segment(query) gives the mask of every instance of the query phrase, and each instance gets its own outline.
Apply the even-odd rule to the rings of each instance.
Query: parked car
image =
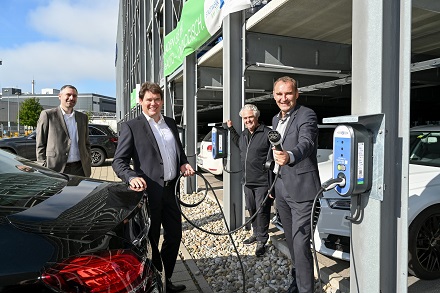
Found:
[[[215,175],[223,175],[223,159],[214,159],[212,153],[212,131],[210,131],[203,139],[200,144],[198,153],[197,158],[197,164],[199,168],[206,172],[209,172]]]
[[[91,146],[91,154],[92,166],[95,167],[103,165],[106,159],[113,158],[116,150],[118,138],[116,133],[107,125],[93,124],[89,124],[89,135]],[[36,133],[34,130],[30,135],[0,139],[0,149],[16,154],[31,160],[36,160]]]
[[[148,235],[150,224],[148,203],[143,193],[131,191],[126,184],[92,179],[55,172],[25,158],[0,150],[0,236],[0,292],[139,292],[164,292],[164,276],[153,266],[150,255],[157,246],[149,241]]]
[[[440,125],[411,127],[410,134],[409,185],[408,218],[409,230],[408,238],[409,264],[409,272],[421,279],[433,279],[440,278],[440,142]],[[350,222],[344,218],[350,214],[350,198],[340,196],[333,190],[326,192],[321,200],[320,212],[314,237],[317,250],[323,254],[348,261],[350,257]],[[332,162],[320,164],[320,173],[321,179],[332,178]]]
[[[118,137],[116,133],[112,130],[110,126],[106,125],[94,124],[89,124],[89,136],[91,147],[91,153],[92,167],[102,166],[107,158],[113,158],[117,147]]]
[[[30,134],[25,136],[22,136],[7,138],[0,139],[0,149],[7,151],[14,154],[17,154],[25,158],[36,161],[36,135],[35,131]]]

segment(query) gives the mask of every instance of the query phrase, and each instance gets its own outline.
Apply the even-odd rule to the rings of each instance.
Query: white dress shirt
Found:
[[[66,124],[68,131],[71,144],[67,162],[69,163],[73,162],[77,162],[81,160],[78,143],[77,124],[75,118],[75,110],[74,112],[73,110],[71,114],[66,113],[62,107],[60,107],[63,115],[64,120]]]
[[[163,118],[162,114],[157,124],[154,119],[143,113],[147,119],[150,125],[157,142],[162,157],[164,170],[164,181],[174,180],[177,176],[178,171],[176,170],[177,164],[177,153],[176,142],[173,134]]]

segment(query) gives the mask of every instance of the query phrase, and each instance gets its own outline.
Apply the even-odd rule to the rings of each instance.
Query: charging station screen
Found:
[[[218,135],[217,148],[217,153],[220,154],[218,155],[223,154],[223,146],[221,142],[223,141],[223,135],[219,133]]]
[[[364,184],[365,174],[365,164],[364,160],[365,154],[365,145],[362,141],[361,143],[358,143],[357,148],[358,153],[357,151],[358,156],[357,161],[357,184],[360,185]]]

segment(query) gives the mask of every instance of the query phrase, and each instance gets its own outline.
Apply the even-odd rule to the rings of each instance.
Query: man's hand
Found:
[[[187,163],[187,164],[182,165],[180,168],[180,170],[184,177],[190,176],[194,175],[195,172],[194,171],[190,164]]]
[[[233,125],[231,120],[227,120],[226,123],[229,128],[233,126],[231,125]]]
[[[147,187],[147,185],[144,179],[145,178],[139,177],[135,177],[131,179],[129,183],[130,188],[135,191],[142,191],[146,189]]]
[[[290,160],[290,157],[287,151],[279,151],[275,150],[275,147],[272,148],[273,152],[275,161],[278,165],[282,166],[288,164]]]

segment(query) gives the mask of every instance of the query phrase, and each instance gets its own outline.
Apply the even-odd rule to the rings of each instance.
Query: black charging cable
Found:
[[[195,203],[191,204],[183,202],[180,198],[180,179],[184,176],[181,174],[178,178],[175,187],[176,200],[179,206],[181,205],[189,208],[198,206],[200,204],[204,201],[207,195],[208,190],[211,190],[213,194],[218,206],[219,206],[222,217],[224,220],[227,227],[227,221],[220,203],[216,194],[213,188],[206,178],[205,178],[201,172],[195,170],[195,174],[203,179],[204,183],[208,188],[205,191],[203,198],[199,201]],[[193,222],[187,218],[185,214],[181,212],[182,216],[193,226],[201,231],[212,235],[221,236],[231,235],[249,224],[257,215],[263,207],[268,199],[275,185],[277,179],[279,175],[277,174],[264,199],[260,205],[255,213],[243,224],[234,230],[230,230],[228,226],[227,228],[228,232],[224,233],[215,232],[209,231],[198,226]]]
[[[180,180],[184,174],[181,174],[177,179],[175,187],[176,201],[180,212],[187,222],[197,229],[208,234],[219,236],[229,236],[240,264],[242,272],[243,284],[243,293],[246,289],[245,280],[245,273],[243,264],[237,248],[231,235],[246,226],[254,219],[266,203],[272,191],[279,176],[279,172],[278,171],[263,201],[255,213],[243,224],[234,230],[230,230],[229,226],[218,198],[213,188],[207,179],[203,175],[201,172],[195,171],[195,175],[202,178],[206,187],[205,191],[201,200],[191,204],[182,201],[180,195]],[[197,225],[186,216],[181,209],[181,206],[191,208],[196,207],[202,203],[206,198],[209,189],[213,194],[218,206],[227,231],[226,233],[222,233],[209,231]],[[319,264],[317,259],[316,248],[314,238],[314,232],[313,221],[316,208],[316,204],[323,192],[334,188],[338,186],[344,187],[345,183],[345,178],[341,177],[336,177],[338,178],[331,179],[324,182],[316,195],[313,202],[310,218],[311,234],[312,245],[315,264],[318,276],[319,287],[322,289],[322,284],[320,274]]]
[[[216,194],[213,188],[207,179],[203,175],[203,174],[195,170],[195,175],[202,178],[206,187],[204,194],[201,200],[195,203],[190,204],[182,201],[180,197],[180,180],[184,174],[181,174],[177,179],[175,187],[176,201],[180,212],[187,222],[197,229],[208,234],[219,236],[229,236],[231,242],[233,246],[239,262],[241,267],[243,283],[243,292],[246,292],[246,282],[245,271],[244,266],[237,248],[233,238],[232,239],[232,234],[236,232],[246,226],[251,222],[252,222],[257,215],[266,203],[275,185],[275,183],[279,175],[277,173],[264,199],[255,213],[243,224],[239,227],[233,230],[230,230],[229,226],[220,203]],[[218,206],[227,231],[226,233],[221,233],[209,231],[199,226],[189,219],[181,210],[181,206],[192,208],[197,206],[201,204],[206,198],[209,189],[213,194]]]
[[[319,287],[321,291],[322,289],[322,283],[320,273],[319,265],[317,257],[316,248],[314,239],[314,235],[315,229],[313,225],[314,216],[316,208],[316,204],[320,197],[322,197],[322,193],[325,191],[331,190],[337,186],[341,186],[341,187],[345,186],[345,178],[341,177],[336,177],[338,178],[331,179],[321,184],[321,187],[315,197],[313,202],[310,221],[311,231],[312,250],[313,250],[314,261],[318,277]]]

